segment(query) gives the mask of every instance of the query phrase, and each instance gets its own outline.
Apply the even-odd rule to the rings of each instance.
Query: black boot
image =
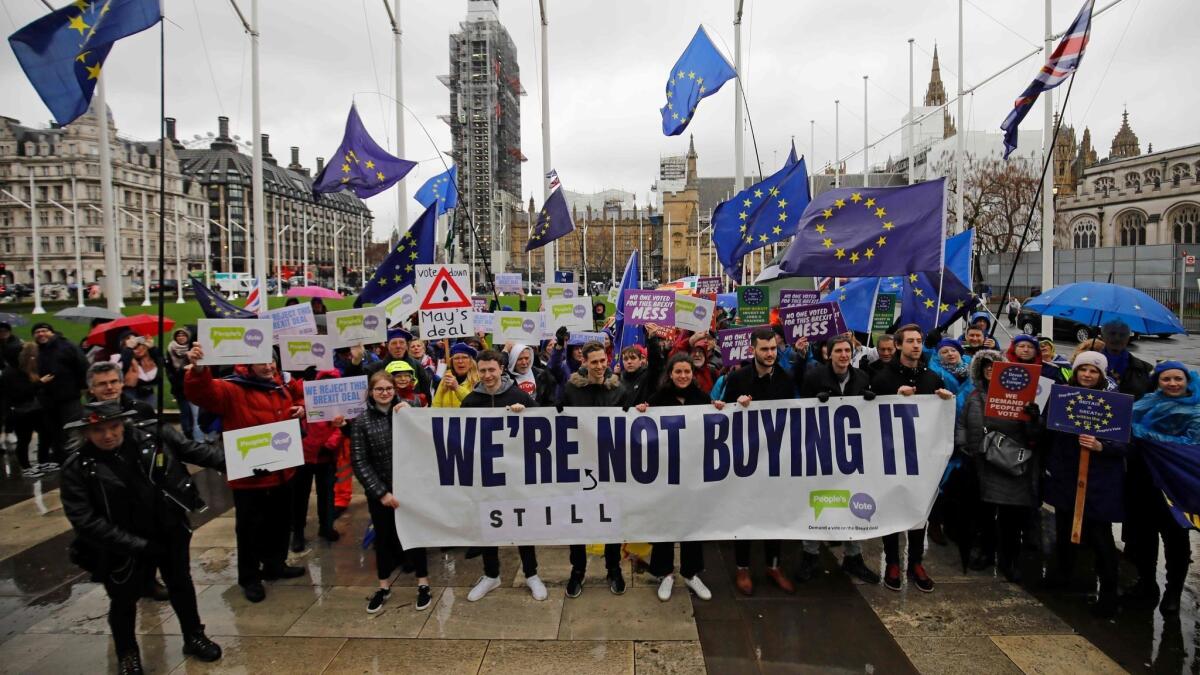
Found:
[[[135,649],[119,657],[118,666],[118,671],[119,675],[144,675],[144,670],[140,658],[139,650]]]
[[[185,639],[182,651],[186,655],[193,656],[202,661],[207,662],[212,662],[220,659],[222,655],[222,648],[207,637],[202,628],[185,636]]]
[[[1160,613],[1164,615],[1177,615],[1180,611],[1181,594],[1183,589],[1183,582],[1169,582],[1166,587],[1163,593],[1161,602],[1159,606]]]
[[[307,548],[307,542],[302,532],[294,532],[291,537],[290,550],[295,553],[301,553]]]
[[[800,561],[795,570],[793,575],[796,581],[803,583],[809,581],[816,572],[820,564],[819,554],[803,553]]]

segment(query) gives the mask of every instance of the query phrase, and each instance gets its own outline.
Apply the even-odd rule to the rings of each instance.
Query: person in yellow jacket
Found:
[[[453,345],[450,350],[449,365],[434,394],[432,407],[439,408],[458,408],[466,397],[475,387],[479,381],[475,360],[477,356],[477,351],[465,343],[460,342]]]

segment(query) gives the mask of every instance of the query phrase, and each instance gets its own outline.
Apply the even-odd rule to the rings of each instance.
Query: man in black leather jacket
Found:
[[[220,659],[221,648],[206,637],[198,614],[196,596],[189,569],[189,546],[191,535],[186,513],[207,509],[183,461],[220,470],[225,466],[221,447],[187,441],[172,427],[162,424],[160,442],[156,443],[152,421],[145,430],[129,422],[136,413],[121,410],[117,401],[88,403],[81,419],[67,424],[65,430],[78,430],[84,441],[62,466],[61,497],[64,512],[78,535],[72,546],[72,560],[91,573],[93,580],[103,583],[110,599],[109,621],[121,673],[142,673],[135,629],[137,602],[155,570],[160,568],[184,638],[183,652],[204,661]]]

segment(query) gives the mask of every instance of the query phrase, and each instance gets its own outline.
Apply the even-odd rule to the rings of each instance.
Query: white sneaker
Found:
[[[661,579],[660,583],[657,590],[657,596],[660,601],[665,602],[669,601],[671,597],[674,581],[673,574],[669,574]]]
[[[700,600],[712,600],[712,593],[703,582],[697,574],[690,579],[684,577],[684,581],[687,586]]]
[[[500,579],[486,576],[482,576],[468,594],[467,600],[471,602],[476,602],[501,585]]]
[[[530,591],[533,598],[537,601],[543,601],[547,599],[548,595],[547,590],[544,584],[540,579],[538,575],[526,578],[525,582]]]

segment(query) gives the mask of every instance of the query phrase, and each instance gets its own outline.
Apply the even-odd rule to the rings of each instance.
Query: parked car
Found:
[[[13,283],[8,286],[8,292],[16,298],[29,297],[33,295],[33,287],[30,285],[22,283]]]
[[[176,292],[178,287],[178,282],[174,279],[165,279],[161,285],[165,292]],[[160,283],[157,281],[152,281],[150,287],[150,292],[157,292],[160,287]]]
[[[1100,332],[1099,325],[1091,326],[1068,318],[1054,317],[1054,339],[1082,342],[1093,337],[1099,337]],[[1018,327],[1023,333],[1034,335],[1040,333],[1041,321],[1041,316],[1038,312],[1022,308],[1018,318]],[[1131,339],[1137,340],[1137,333],[1131,335]]]

